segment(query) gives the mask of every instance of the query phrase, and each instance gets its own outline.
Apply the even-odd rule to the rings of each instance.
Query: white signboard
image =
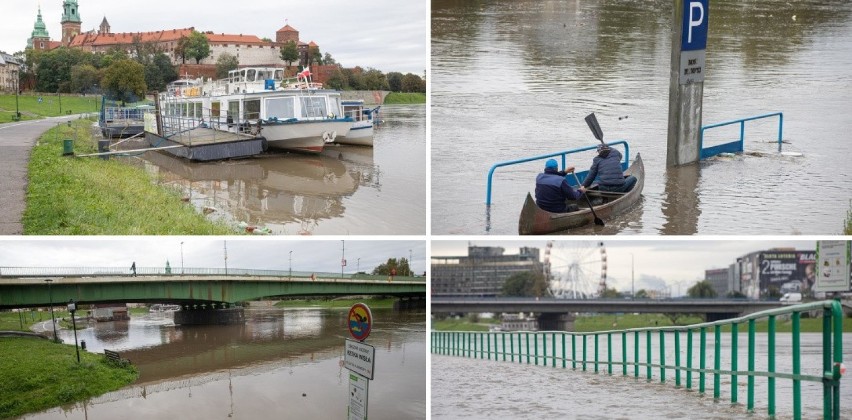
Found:
[[[349,401],[348,414],[347,418],[350,420],[367,420],[368,394],[369,380],[357,374],[351,373],[349,375],[349,391],[350,397]]]
[[[814,289],[815,292],[842,292],[850,290],[849,255],[849,242],[840,240],[817,241],[817,254],[816,277]]]
[[[375,349],[373,346],[352,340],[346,339],[344,361],[344,367],[372,381],[375,362],[374,358],[375,354]]]

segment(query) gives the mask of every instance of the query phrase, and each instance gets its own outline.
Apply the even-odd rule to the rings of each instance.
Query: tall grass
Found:
[[[385,105],[396,104],[426,104],[426,93],[409,93],[391,92],[385,97],[384,102]]]
[[[96,152],[96,142],[92,139],[91,121],[83,119],[68,125],[62,124],[44,134],[33,149],[30,161],[27,203],[23,218],[24,233],[39,235],[166,235],[235,234],[233,230],[224,225],[208,221],[188,204],[182,202],[178,192],[154,185],[144,171],[114,160],[104,160],[97,158],[62,157],[63,139],[74,139],[74,151],[79,154]]]

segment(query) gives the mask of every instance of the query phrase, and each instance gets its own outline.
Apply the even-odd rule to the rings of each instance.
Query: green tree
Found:
[[[728,298],[739,299],[748,297],[746,295],[738,291],[731,291],[725,296]]]
[[[618,292],[616,289],[612,288],[606,288],[603,293],[600,297],[602,298],[609,299],[614,299],[621,298],[623,297],[622,293]]]
[[[362,89],[369,90],[388,90],[388,83],[384,75],[381,71],[374,69],[370,69],[362,74]]]
[[[292,65],[293,62],[299,60],[299,53],[297,45],[294,41],[287,41],[280,49],[280,57],[282,61],[286,62],[288,67]]]
[[[374,275],[390,275],[392,270],[395,269],[396,271],[396,275],[410,275],[410,270],[409,263],[407,259],[403,257],[399,259],[393,258],[389,258],[386,263],[381,264],[374,269],[372,273]]]
[[[648,299],[651,297],[645,289],[639,289],[641,290],[637,291],[634,297],[636,299]]]
[[[71,91],[74,92],[85,93],[94,91],[94,86],[99,83],[100,77],[99,71],[92,64],[80,64],[71,68]]]
[[[543,273],[535,271],[526,271],[513,274],[507,278],[503,285],[501,292],[503,296],[544,297],[547,293],[547,284]]]
[[[386,77],[388,82],[389,90],[395,92],[402,92],[402,84],[403,74],[399,72],[389,72]]]
[[[330,53],[326,52],[324,55],[323,62],[325,65],[332,65],[337,64],[336,60],[332,57]]]
[[[401,90],[403,92],[425,92],[425,83],[419,76],[412,73],[409,73],[402,77]]]
[[[226,52],[219,55],[216,62],[216,76],[219,80],[227,77],[229,71],[236,69],[239,65],[239,61],[237,57]]]
[[[715,291],[709,281],[705,280],[697,283],[691,287],[687,291],[687,295],[691,298],[715,298],[717,295]]]
[[[188,38],[185,50],[185,56],[196,59],[196,65],[203,59],[209,56],[211,51],[208,40],[205,34],[197,31],[193,31]]]
[[[62,92],[71,92],[71,70],[74,66],[86,64],[92,64],[94,59],[94,54],[77,49],[73,49],[65,47],[61,47],[38,54],[34,66],[36,70],[36,89],[45,92],[55,92],[61,89]]]
[[[143,65],[133,60],[122,60],[114,63],[107,68],[102,79],[103,88],[113,97],[122,101],[122,106],[127,102],[133,102],[144,97],[147,87],[145,83],[145,69]]]
[[[345,73],[338,67],[330,76],[325,83],[326,87],[336,90],[344,90],[349,88],[348,84],[348,80]]]
[[[318,65],[323,65],[323,57],[318,46],[311,46],[308,51],[308,61],[312,66],[314,62]]]

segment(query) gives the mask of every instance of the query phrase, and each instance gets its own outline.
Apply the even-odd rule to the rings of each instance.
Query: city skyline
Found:
[[[705,270],[725,268],[734,263],[738,257],[757,251],[768,250],[772,248],[794,248],[798,250],[816,250],[816,240],[796,239],[771,240],[699,239],[629,240],[609,240],[603,239],[607,255],[607,287],[621,291],[642,290],[668,290],[672,297],[686,295],[688,288],[704,278]],[[495,246],[505,248],[505,255],[517,254],[520,247],[540,248],[540,260],[544,259],[546,240],[492,240],[472,241],[432,240],[431,256],[467,256],[467,246]],[[569,256],[577,255],[595,257],[588,249],[596,249],[599,240],[553,240],[552,263],[554,272],[559,272],[568,264]],[[635,288],[632,281],[631,270],[635,271]]]
[[[316,41],[322,54],[328,53],[344,67],[376,68],[385,73],[392,72],[412,73],[422,76],[428,65],[428,4],[420,2],[395,2],[387,0],[351,4],[346,13],[340,13],[340,3],[329,0],[302,1],[282,3],[264,2],[242,3],[235,8],[233,3],[220,0],[201,2],[170,2],[154,0],[145,3],[146,7],[127,7],[123,4],[101,0],[78,0],[83,31],[96,30],[105,16],[109,22],[113,32],[146,32],[194,27],[197,31],[211,31],[218,33],[254,35],[274,39],[276,31],[288,23],[299,31],[304,42]],[[12,54],[25,49],[27,40],[31,35],[40,4],[42,17],[52,40],[57,41],[61,38],[62,1],[51,2],[28,2],[24,5],[6,6],[3,11],[4,25],[0,26],[0,51]]]

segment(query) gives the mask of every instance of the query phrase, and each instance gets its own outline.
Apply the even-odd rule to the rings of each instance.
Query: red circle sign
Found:
[[[369,335],[371,331],[373,321],[371,312],[368,306],[362,303],[355,303],[350,309],[348,316],[348,328],[351,335],[356,340],[361,341],[365,340]]]

